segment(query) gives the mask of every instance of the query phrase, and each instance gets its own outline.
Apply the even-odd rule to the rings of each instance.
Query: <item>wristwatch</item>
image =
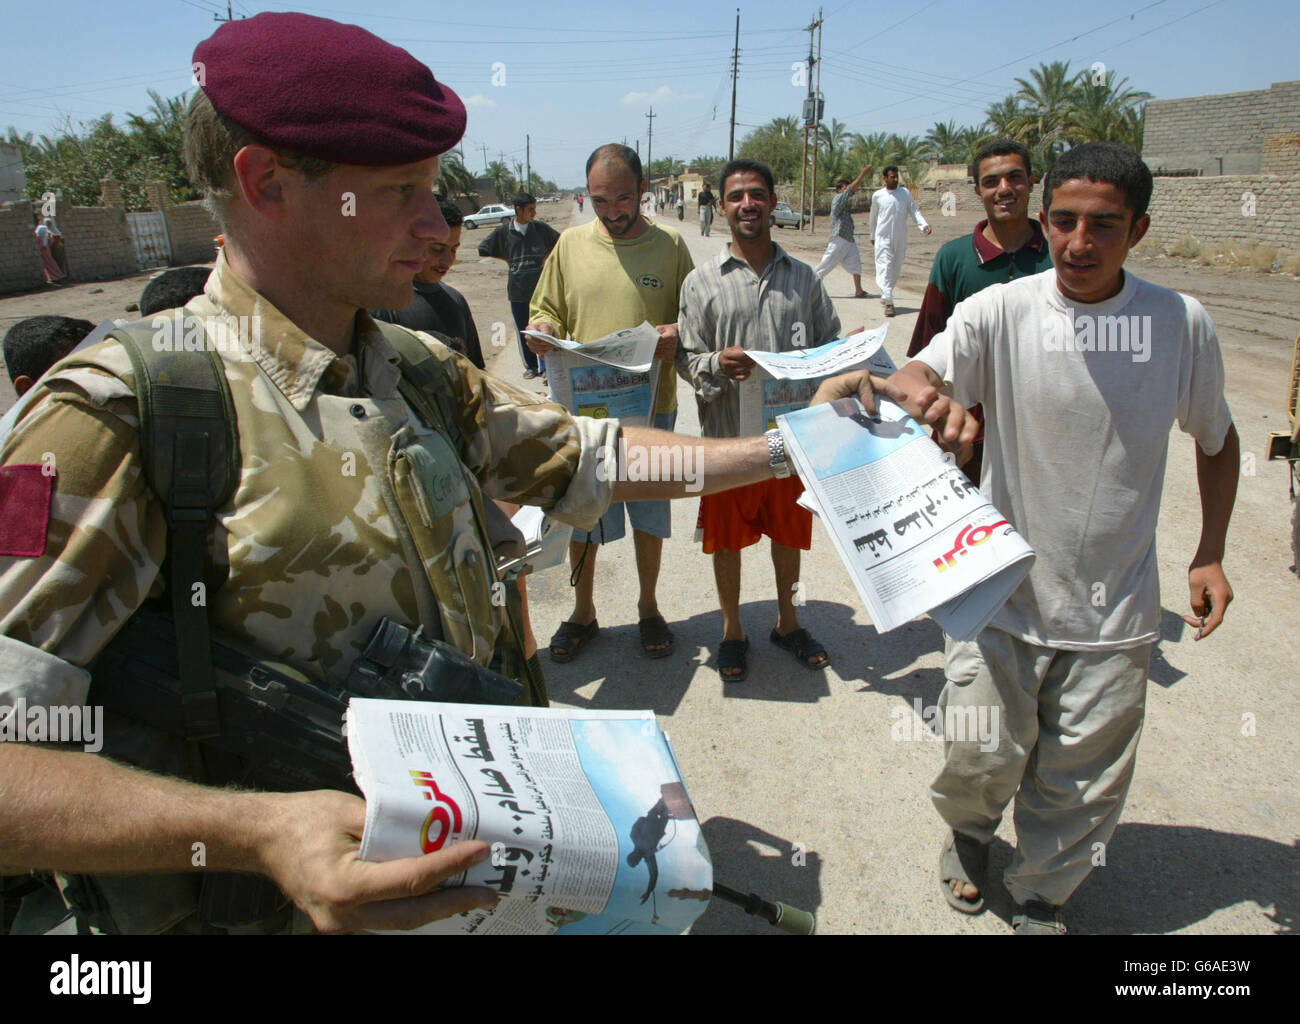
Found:
[[[784,439],[780,429],[775,428],[766,432],[769,452],[769,463],[775,478],[780,479],[789,477],[791,473],[791,467],[786,453]]]

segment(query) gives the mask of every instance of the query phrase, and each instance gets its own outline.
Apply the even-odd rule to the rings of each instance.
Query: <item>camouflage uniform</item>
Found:
[[[311,339],[233,273],[222,256],[205,291],[183,311],[208,325],[208,339],[221,352],[237,415],[242,469],[236,493],[217,514],[211,555],[225,582],[207,601],[214,628],[310,675],[340,682],[381,616],[430,629],[485,666],[506,626],[491,598],[495,564],[479,538],[485,497],[541,506],[562,521],[589,530],[609,505],[613,484],[600,465],[613,458],[618,422],[574,417],[560,407],[496,380],[427,336],[421,336],[442,364],[458,397],[460,451],[422,424],[397,392],[398,355],[364,312],[358,313],[355,353],[341,358]],[[147,489],[142,469],[133,373],[124,349],[112,340],[68,358],[40,382],[41,390],[0,452],[0,465],[42,464],[52,452],[56,474],[44,556],[0,558],[0,714],[23,695],[29,704],[83,704],[89,677],[84,670],[146,598],[162,593],[166,530],[163,503]],[[105,727],[105,752],[185,776],[178,742],[158,747],[150,758],[110,750],[118,731]],[[149,919],[128,930],[154,930],[166,923]],[[239,317],[249,317],[245,344],[239,344]],[[149,878],[118,878],[115,883],[149,883]],[[179,332],[168,329],[155,337],[173,341]]]

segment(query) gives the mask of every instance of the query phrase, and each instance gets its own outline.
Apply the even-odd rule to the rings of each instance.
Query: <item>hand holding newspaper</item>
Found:
[[[816,347],[778,353],[747,351],[759,370],[739,384],[741,436],[756,436],[776,426],[778,417],[807,407],[821,382],[830,376],[856,369],[870,369],[873,373],[888,375],[897,369],[883,347],[888,327],[887,323],[873,330],[852,335]]]
[[[857,399],[843,399],[779,417],[788,452],[879,632],[887,632],[927,611],[954,639],[969,640],[979,633],[1020,584],[1032,565],[1034,553],[1025,541],[929,437],[929,432],[884,395],[878,396],[879,416],[868,416]]]
[[[502,895],[497,906],[425,925],[417,932],[441,934],[680,934],[706,909],[713,885],[710,857],[671,747],[650,711],[590,711],[352,699],[345,723],[355,778],[368,804],[360,858],[380,861],[421,855],[467,838],[490,843],[492,857],[449,883],[490,887]]]
[[[555,347],[545,354],[548,381],[553,399],[577,415],[617,418],[630,425],[645,426],[651,424],[657,396],[658,372],[654,354],[660,340],[659,332],[646,321],[637,327],[622,330],[585,344],[532,331],[522,333],[544,340]]]

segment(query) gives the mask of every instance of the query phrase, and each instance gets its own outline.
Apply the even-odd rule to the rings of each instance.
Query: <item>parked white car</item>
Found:
[[[508,224],[514,217],[514,207],[501,204],[494,204],[483,207],[475,213],[464,216],[463,221],[466,228],[473,229],[485,225]]]
[[[778,202],[774,208],[771,220],[772,224],[779,228],[790,227],[800,227],[800,218],[787,202]],[[810,217],[805,213],[802,219],[804,224],[809,223]]]

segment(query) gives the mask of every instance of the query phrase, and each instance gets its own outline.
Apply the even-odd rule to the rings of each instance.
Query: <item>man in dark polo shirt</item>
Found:
[[[412,303],[403,310],[373,310],[372,316],[413,330],[441,335],[451,340],[456,348],[480,369],[485,369],[478,332],[466,300],[457,290],[442,282],[454,263],[461,238],[463,216],[453,203],[443,200],[438,203],[451,235],[445,240],[436,240],[430,243],[427,256],[421,271],[413,280],[414,297]]]
[[[536,200],[531,194],[524,192],[514,196],[515,218],[511,223],[498,226],[478,247],[479,256],[505,260],[509,268],[507,289],[513,317],[519,331],[528,324],[529,303],[547,257],[560,236],[550,225],[536,220],[537,214]],[[539,357],[524,344],[523,337],[519,335],[519,345],[525,368],[524,379],[532,379],[544,373]]]
[[[1041,224],[1029,216],[1029,202],[1034,181],[1029,150],[1021,143],[1003,137],[986,144],[977,153],[969,168],[976,196],[983,203],[988,217],[976,225],[974,233],[947,242],[937,252],[907,354],[914,358],[946,325],[956,304],[987,287],[1051,269],[1052,262]],[[977,406],[970,410],[982,424],[970,459],[962,463],[963,471],[977,484],[981,476],[984,435],[982,410]]]

